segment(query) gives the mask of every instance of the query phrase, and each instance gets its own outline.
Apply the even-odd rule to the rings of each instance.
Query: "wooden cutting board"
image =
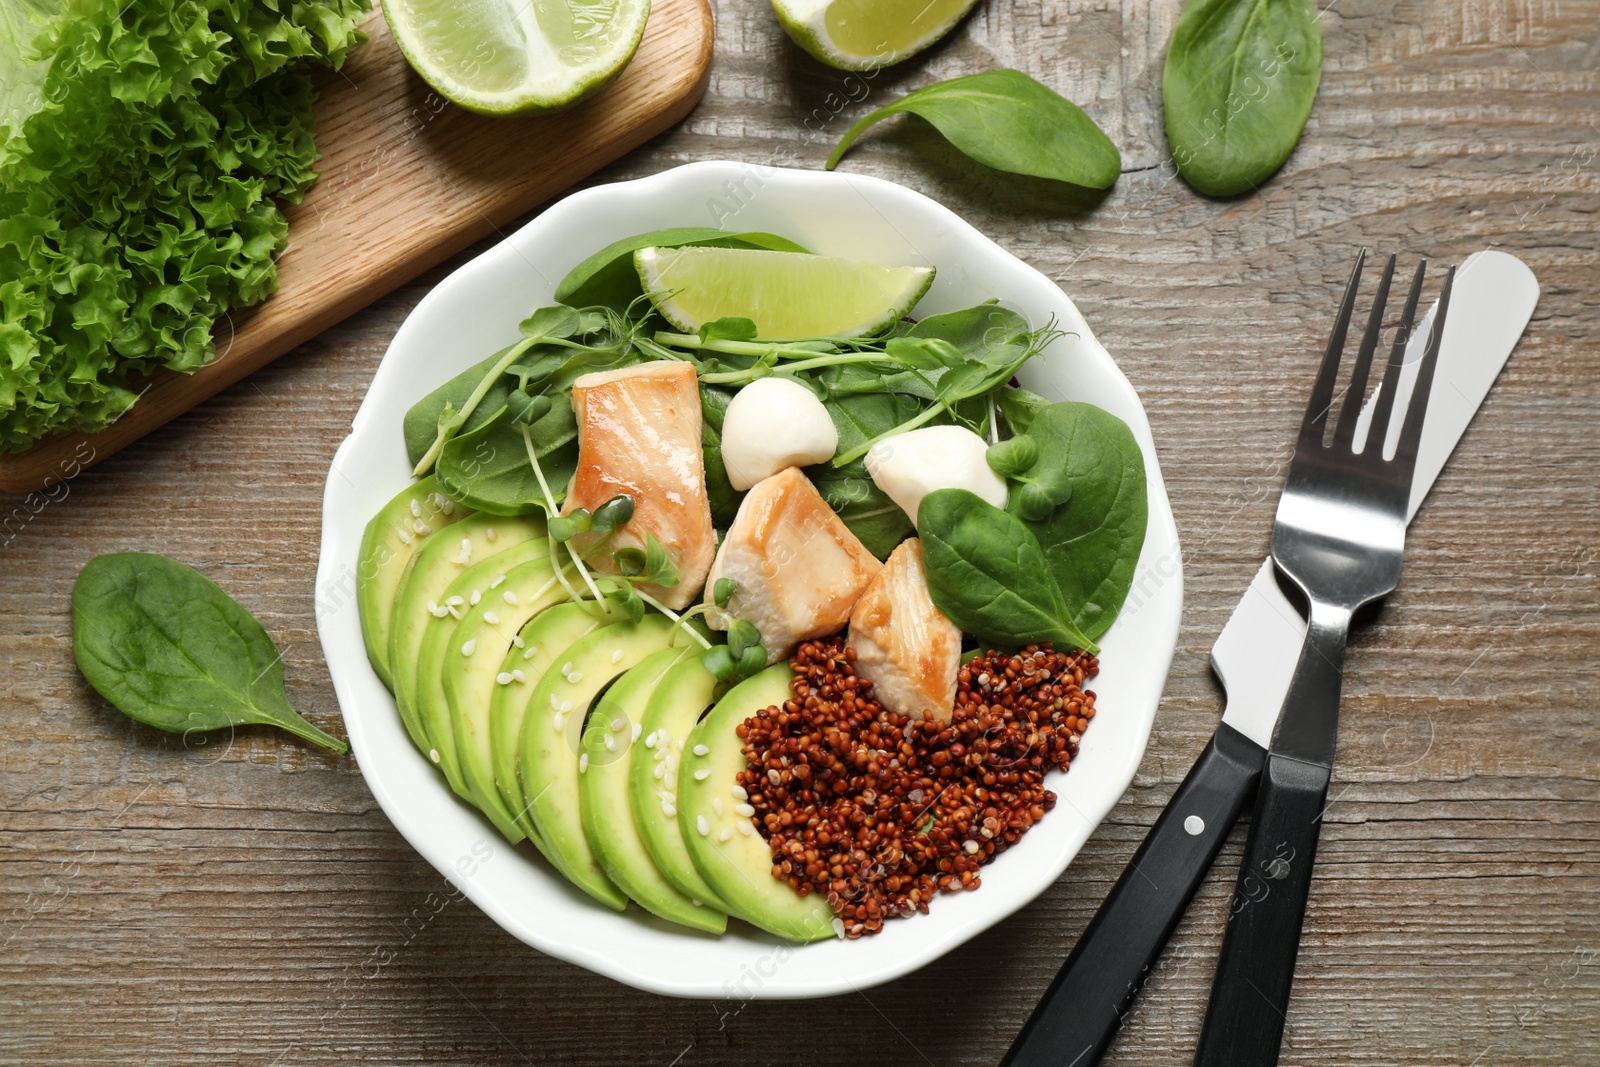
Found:
[[[448,257],[491,233],[683,119],[699,100],[707,85],[714,32],[706,0],[656,0],[636,57],[615,84],[571,111],[536,118],[502,119],[474,115],[446,102],[410,70],[377,12],[364,25],[371,39],[353,53],[343,70],[323,78],[315,123],[321,176],[300,205],[288,205],[289,243],[278,261],[280,289],[256,307],[234,311],[216,325],[216,358],[191,376],[159,371],[131,409],[102,432],[53,437],[22,453],[0,455],[0,489],[15,492],[52,489]]]

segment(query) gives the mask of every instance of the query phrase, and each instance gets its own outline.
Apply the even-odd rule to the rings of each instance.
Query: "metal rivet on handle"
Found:
[[[1183,826],[1186,832],[1192,836],[1197,836],[1204,832],[1205,828],[1205,822],[1201,817],[1194,815],[1190,815],[1184,821]]]

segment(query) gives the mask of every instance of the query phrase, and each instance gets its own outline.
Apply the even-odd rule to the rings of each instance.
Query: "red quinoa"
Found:
[[[871,683],[856,677],[842,637],[803,643],[791,661],[793,698],[759,712],[738,727],[748,765],[738,778],[754,808],[756,824],[773,851],[773,872],[802,894],[823,893],[838,916],[837,928],[851,939],[881,930],[884,919],[926,910],[936,891],[978,888],[980,868],[1015,842],[1056,803],[1056,795],[1042,785],[1046,771],[1067,768],[1094,710],[1094,694],[1080,687],[1099,670],[1096,658],[1083,652],[1058,653],[1040,644],[1011,657],[992,651],[960,669],[953,721],[915,720],[885,710],[872,698]]]

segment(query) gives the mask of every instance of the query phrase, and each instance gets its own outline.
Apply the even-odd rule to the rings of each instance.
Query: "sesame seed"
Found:
[[[583,676],[582,672],[572,671],[566,675],[567,681],[572,684],[577,684],[582,680]]]
[[[669,755],[669,750],[664,748],[655,752],[652,758],[657,761],[665,761]]]
[[[462,555],[469,558],[472,551],[472,543],[470,538],[461,538],[460,546]]]
[[[451,606],[462,606],[465,602],[464,598],[458,595],[453,595],[448,597],[445,603]]]
[[[677,815],[677,810],[674,804],[663,800],[662,807],[663,814],[669,818],[673,818]]]
[[[653,777],[659,780],[663,778],[667,768],[665,764],[657,764],[653,772]]]
[[[742,803],[735,806],[734,810],[737,814],[747,818],[753,817],[755,813],[755,809],[747,803]]]
[[[525,661],[531,659],[536,654],[538,650],[537,646],[525,648],[522,654],[522,659]]]
[[[588,753],[580,753],[578,764],[578,770],[580,775],[585,773],[588,767],[589,761]]]
[[[611,734],[605,734],[603,740],[603,742],[608,751],[614,752],[618,749],[615,735]]]
[[[527,680],[525,674],[519,669],[513,669],[510,673],[515,681],[519,683],[526,683]]]
[[[696,830],[703,836],[709,836],[710,828],[708,820],[702,815],[696,817]]]
[[[559,711],[560,709],[560,700],[559,695],[553,693],[550,698],[549,702],[552,709]]]
[[[508,685],[513,681],[513,677],[511,673],[507,672],[500,672],[496,677],[497,684],[502,685]]]
[[[660,730],[655,730],[645,738],[644,743],[646,748],[654,749]]]
[[[437,618],[443,618],[451,614],[451,608],[435,604],[429,604],[429,610],[431,615]]]
[[[498,534],[494,528],[487,528],[485,531],[485,539],[489,542],[496,542]]]
[[[703,768],[694,772],[694,778],[698,781],[704,781],[709,777],[711,772],[710,769]]]
[[[403,526],[396,530],[396,534],[403,544],[408,546],[413,544],[415,539],[413,534]]]
[[[570,700],[566,700],[562,702],[560,709],[562,713],[569,713],[573,708],[573,702]]]
[[[720,842],[725,842],[731,839],[733,832],[730,828],[725,827],[719,832],[717,840]]]
[[[422,510],[420,504],[415,498],[410,501],[410,511],[413,516],[419,518],[422,516]]]
[[[439,752],[436,748],[432,748],[429,752],[430,760],[435,764],[440,763],[441,759]]]
[[[560,732],[564,729],[566,718],[564,714],[558,712],[553,715],[551,720],[552,726],[555,731]]]
[[[488,588],[492,590],[496,588],[506,580],[507,575],[503,572],[491,582]]]
[[[695,755],[700,756],[708,755],[710,751],[709,747],[704,744],[697,744],[692,750]]]
[[[642,731],[642,723],[634,723],[631,728],[630,737],[630,742],[638,742]]]
[[[483,614],[483,620],[491,626],[498,625],[500,621],[498,614],[492,611],[485,611]]]
[[[508,589],[502,593],[502,598],[505,603],[509,605],[515,606],[519,604],[519,599],[514,591]]]
[[[430,535],[433,531],[431,526],[419,519],[413,520],[412,527],[416,534],[423,536]]]
[[[846,935],[844,923],[840,918],[836,917],[831,920],[831,925],[837,938],[843,939]]]
[[[461,645],[461,654],[469,658],[474,652],[476,647],[476,643],[475,639],[469,639]]]
[[[739,832],[746,836],[754,835],[756,831],[752,823],[742,821],[735,824]]]
[[[737,799],[744,801],[748,800],[748,793],[742,786],[736,783],[732,786],[730,791],[733,796]]]
[[[981,847],[976,840],[967,840],[962,846],[964,851],[970,855],[978,853]]]
[[[451,606],[447,608],[449,614],[458,621],[462,619],[463,613],[459,607]]]
[[[525,640],[519,635],[514,635],[512,639],[512,643],[515,648],[521,649],[525,647]]]
[[[712,800],[713,809],[718,816],[725,816],[725,807],[721,798],[715,796]]]
[[[481,592],[475,589],[470,596],[468,602],[470,606],[477,606],[481,600]]]
[[[562,665],[559,672],[564,675],[568,674],[573,669],[573,663],[569,660]]]
[[[611,661],[613,664],[621,662],[624,657],[624,653],[622,649],[619,648],[612,653],[611,657]]]

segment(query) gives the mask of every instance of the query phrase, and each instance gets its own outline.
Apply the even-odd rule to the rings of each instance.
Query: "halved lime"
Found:
[[[644,289],[659,312],[676,327],[687,332],[723,317],[743,317],[755,322],[759,339],[770,340],[822,337],[856,337],[880,333],[910,312],[932,283],[936,271],[932,267],[888,266],[808,254],[710,247],[648,248],[638,249],[633,255]]]
[[[605,86],[624,69],[639,45],[650,9],[649,0],[381,0],[393,36],[412,67],[438,92],[468,110],[490,115],[511,115],[548,112],[571,106]]]
[[[775,11],[788,34],[799,46],[824,63],[846,70],[874,70],[909,58],[944,37],[974,5],[976,0],[772,0]]]

